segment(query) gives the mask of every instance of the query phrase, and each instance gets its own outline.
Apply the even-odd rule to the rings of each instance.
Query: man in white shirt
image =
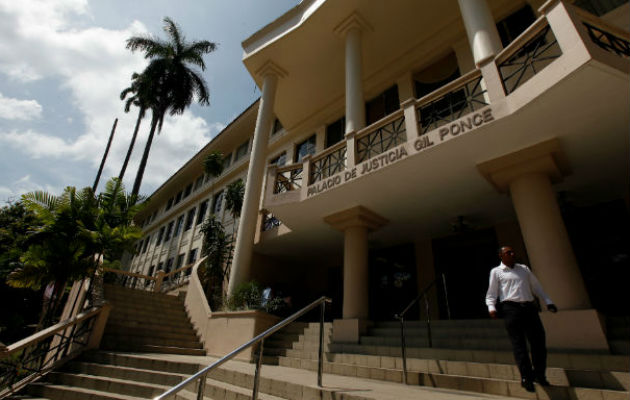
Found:
[[[538,310],[534,296],[545,302],[548,310],[555,313],[557,309],[553,302],[547,295],[537,279],[526,265],[515,263],[515,254],[512,248],[508,246],[500,247],[499,256],[502,263],[491,270],[486,300],[490,317],[494,319],[498,318],[496,306],[498,300],[501,305],[503,319],[512,344],[515,359],[521,375],[521,384],[527,391],[534,392],[534,380],[544,386],[549,385],[545,374],[547,353],[545,341],[545,332],[541,321],[538,315]],[[531,348],[531,361],[528,353],[526,340]]]

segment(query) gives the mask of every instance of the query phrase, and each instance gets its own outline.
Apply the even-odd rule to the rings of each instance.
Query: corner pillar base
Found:
[[[373,325],[372,321],[363,319],[353,318],[351,319],[337,319],[333,321],[333,336],[332,341],[336,343],[359,343],[360,336],[365,334],[367,332],[367,328]]]
[[[540,314],[546,333],[546,340],[548,349],[553,350],[587,350],[602,353],[609,353],[609,348],[606,336],[605,327],[605,322],[603,317],[596,309],[585,309],[581,310],[562,310],[554,314],[546,312]]]

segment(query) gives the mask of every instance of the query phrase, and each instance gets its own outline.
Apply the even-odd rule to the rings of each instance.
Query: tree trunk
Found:
[[[140,108],[135,126],[135,127],[129,148],[118,178],[122,182],[129,161],[133,150],[139,129],[141,124],[142,118],[144,114],[144,108]]]
[[[132,196],[137,196],[139,192],[142,181],[143,176],[146,166],[148,159],[149,154],[153,139],[157,125],[159,119],[157,115],[153,114],[151,122],[151,127],[150,131],[141,161],[139,167],[135,180],[132,192]]]
[[[103,157],[93,185],[92,190],[95,194],[96,192],[101,175],[106,159],[107,158],[114,135],[116,128],[118,120],[118,118],[116,118],[113,125]]]

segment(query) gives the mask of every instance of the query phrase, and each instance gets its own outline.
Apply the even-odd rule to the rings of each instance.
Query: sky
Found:
[[[208,40],[218,44],[217,50],[205,56],[206,68],[202,73],[210,89],[210,107],[194,105],[182,115],[166,118],[162,133],[155,136],[140,193],[149,195],[258,97],[260,92],[242,63],[242,41],[296,5],[297,0],[0,0],[0,143],[0,205],[18,200],[21,194],[41,189],[58,195],[67,186],[83,187],[92,186],[115,118],[119,119],[113,142],[104,169],[99,190],[107,179],[118,174],[130,142],[137,115],[136,108],[126,114],[119,93],[130,84],[132,72],[141,72],[148,62],[141,53],[131,53],[125,46],[127,38],[139,35],[151,35],[164,38],[163,18],[168,16],[179,25],[187,40]],[[143,121],[124,181],[127,188],[131,189],[149,130],[150,120],[150,114]]]

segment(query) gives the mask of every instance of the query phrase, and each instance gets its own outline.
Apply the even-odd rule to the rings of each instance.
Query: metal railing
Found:
[[[551,63],[562,55],[562,51],[550,26],[546,18],[541,17],[511,43],[507,47],[503,49],[496,59],[496,63],[506,95],[509,95],[524,83]]]
[[[311,161],[310,174],[308,185],[312,184],[329,177],[344,170],[346,166],[347,154],[347,145],[345,140],[330,147],[323,152],[313,157]]]
[[[300,162],[300,164],[295,164],[288,166],[282,167],[277,170],[273,193],[275,194],[288,192],[296,190],[302,188],[303,174],[303,166]]]
[[[91,344],[92,329],[97,318],[102,311],[104,307],[94,307],[74,317],[58,323],[6,347],[0,348],[0,399],[15,393],[27,385],[80,353]]]
[[[319,306],[320,306],[320,322],[318,362],[318,374],[317,383],[320,388],[322,385],[323,363],[324,325],[325,304],[333,301],[329,298],[323,296],[255,337],[246,343],[240,346],[225,356],[206,367],[177,385],[156,397],[152,400],[162,400],[174,395],[182,390],[188,385],[198,380],[197,391],[197,400],[203,400],[205,389],[206,376],[213,370],[233,358],[246,349],[260,342],[258,349],[259,354],[257,359],[252,394],[252,399],[257,400],[258,397],[260,374],[263,356],[264,340],[268,337],[290,324],[300,317]]]
[[[442,274],[440,278],[436,278],[430,283],[399,313],[394,315],[394,318],[400,321],[401,325],[401,350],[403,373],[403,383],[407,385],[407,368],[406,345],[405,322],[404,315],[418,302],[424,298],[426,314],[426,321],[428,345],[431,349],[432,345],[431,327],[430,308],[429,301],[427,295],[430,289],[437,285],[440,281],[443,286],[448,319],[451,320],[445,274]]]
[[[362,162],[382,153],[403,143],[407,140],[405,119],[403,110],[400,109],[365,128],[358,132],[356,136],[356,163]]]
[[[112,283],[116,285],[134,289],[138,289],[148,291],[156,291],[158,277],[155,277],[133,272],[109,268],[103,268],[104,275],[103,280],[107,283]]]

